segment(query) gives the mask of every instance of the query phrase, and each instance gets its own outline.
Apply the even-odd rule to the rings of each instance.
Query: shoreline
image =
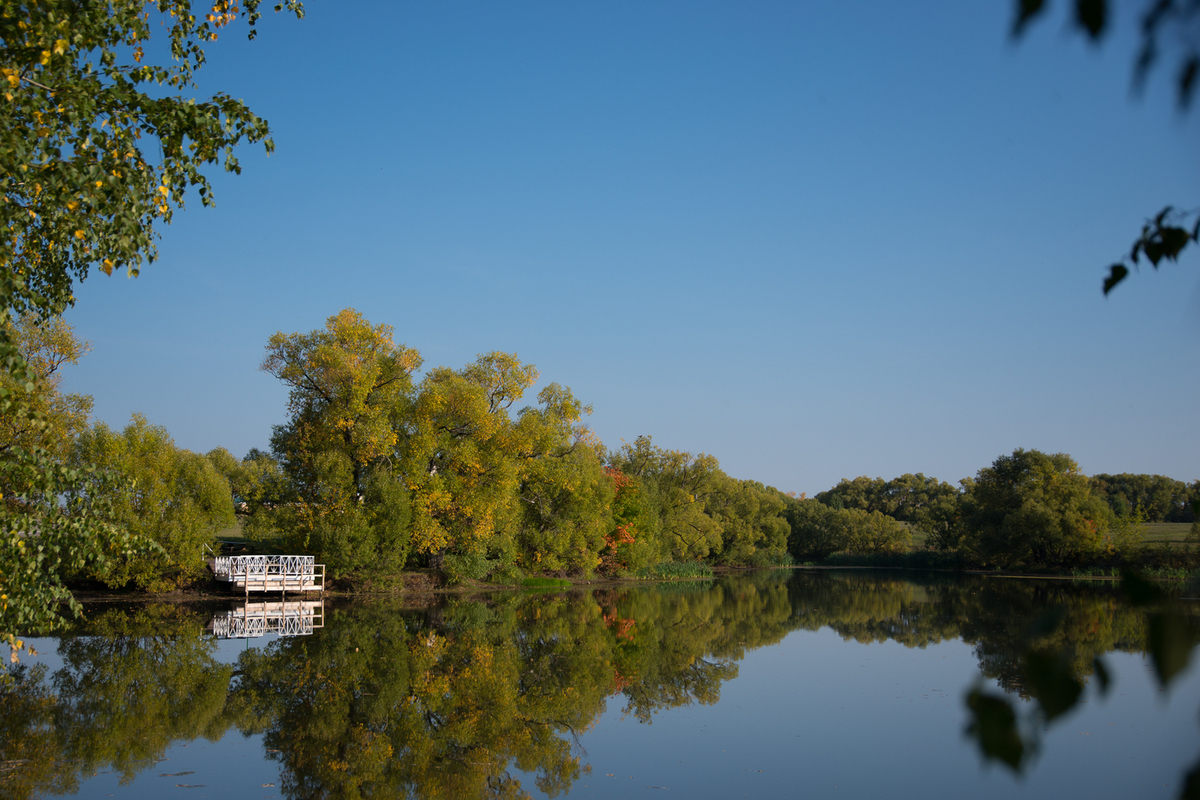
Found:
[[[295,593],[307,599],[321,598],[350,599],[388,596],[414,599],[413,608],[422,608],[436,604],[437,599],[457,596],[520,592],[547,593],[671,583],[710,581],[725,576],[758,571],[897,571],[980,576],[1005,579],[1104,582],[1120,582],[1121,575],[1075,575],[1060,573],[1040,573],[898,566],[854,565],[792,565],[769,568],[715,567],[711,576],[671,578],[557,578],[569,582],[563,586],[539,587],[471,581],[447,586],[439,575],[432,571],[403,572],[389,588],[333,588],[320,592]],[[152,593],[92,588],[71,589],[78,603],[92,605],[112,604],[201,603],[244,599],[245,594],[230,591],[214,579],[168,592]],[[1147,580],[1163,582],[1180,582],[1180,578],[1148,576]],[[279,597],[278,593],[255,593],[256,597]]]

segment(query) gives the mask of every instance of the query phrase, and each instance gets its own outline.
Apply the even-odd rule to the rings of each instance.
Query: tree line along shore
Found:
[[[269,451],[252,450],[240,460],[221,447],[201,455],[176,447],[167,431],[135,413],[123,431],[89,420],[91,398],[60,391],[61,368],[83,356],[88,348],[61,319],[9,321],[8,332],[39,379],[26,387],[12,384],[39,413],[39,425],[11,413],[0,415],[5,448],[38,449],[89,480],[60,494],[58,512],[100,518],[115,535],[103,541],[103,558],[79,568],[64,562],[56,572],[62,582],[97,581],[111,590],[174,591],[208,578],[204,554],[219,532],[239,527],[242,539],[258,551],[312,554],[342,590],[378,590],[397,586],[405,570],[434,567],[447,581],[516,584],[533,577],[644,578],[698,575],[722,567],[762,567],[806,563],[925,566],[1058,572],[1123,566],[1180,569],[1193,567],[1200,483],[1138,474],[1084,476],[1069,455],[1017,449],[955,485],[919,474],[846,480],[810,499],[724,473],[714,456],[659,448],[648,435],[608,450],[583,422],[591,410],[563,386],[550,382],[529,405],[520,405],[539,372],[510,353],[488,352],[460,370],[436,366],[418,379],[420,353],[393,340],[393,329],[346,308],[311,333],[274,334],[267,344],[262,368],[290,387],[286,421],[273,429]],[[1172,523],[1191,532],[1174,546],[1146,546],[1144,532],[1147,523]],[[10,473],[5,496],[33,505],[35,490]]]

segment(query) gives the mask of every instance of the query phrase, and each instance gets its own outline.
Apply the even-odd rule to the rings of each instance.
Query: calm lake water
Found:
[[[1168,798],[1177,796],[1182,778],[1200,754],[1200,679],[1193,665],[1164,692],[1143,655],[1147,620],[1108,585],[901,573],[776,571],[716,580],[557,594],[498,593],[413,612],[389,601],[272,605],[219,604],[89,608],[89,624],[72,635],[33,641],[40,654],[17,667],[0,716],[0,797],[226,798],[557,797],[585,798],[1010,797]],[[964,732],[970,720],[963,697],[976,684],[1009,694],[1040,743],[1037,755],[1021,776],[983,758]],[[1087,685],[1084,704],[1046,725],[1026,698],[1022,655],[1039,620],[1041,641],[1064,655]],[[1091,665],[1102,654],[1114,681],[1102,698]]]

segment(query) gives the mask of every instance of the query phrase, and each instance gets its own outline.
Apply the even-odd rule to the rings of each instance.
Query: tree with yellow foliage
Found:
[[[68,456],[72,442],[87,426],[92,404],[91,396],[61,393],[61,366],[74,364],[90,350],[90,345],[77,339],[71,326],[58,317],[42,321],[31,315],[4,323],[4,332],[16,346],[36,379],[31,391],[7,373],[0,373],[0,384],[22,400],[30,414],[0,413],[0,451],[18,447],[27,451],[35,447],[44,449],[55,459],[62,461]]]
[[[350,485],[342,488],[355,496],[361,494],[366,466],[392,455],[398,440],[393,418],[409,400],[413,385],[411,375],[422,363],[418,351],[393,343],[394,328],[384,324],[374,326],[354,309],[346,309],[327,319],[325,327],[306,334],[278,332],[270,338],[261,368],[290,387],[288,406],[291,422],[276,435],[303,441],[289,466],[297,474],[312,470],[312,464],[302,464],[315,452],[333,452],[342,458],[350,473]]]
[[[533,453],[508,410],[538,378],[534,366],[522,364],[514,354],[494,352],[479,356],[475,362],[460,370],[440,368],[431,371],[420,385],[407,426],[408,435],[401,445],[403,471],[413,494],[412,536],[415,548],[432,556],[432,563],[439,566],[445,553],[479,553],[498,546],[509,550],[516,499],[524,459]]]
[[[292,488],[295,502],[255,520],[253,532],[256,536],[272,535],[322,557],[334,578],[355,572],[393,574],[403,568],[408,550],[408,490],[392,469],[398,441],[398,427],[412,401],[412,372],[422,364],[418,351],[394,342],[392,326],[373,325],[354,309],[346,309],[328,319],[324,328],[304,334],[278,332],[270,338],[261,368],[290,386],[288,423],[276,428],[271,445]]]

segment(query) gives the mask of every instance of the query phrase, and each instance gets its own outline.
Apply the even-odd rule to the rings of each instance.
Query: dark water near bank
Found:
[[[0,696],[0,797],[66,796],[127,798],[652,797],[1176,797],[1182,776],[1200,754],[1200,679],[1194,665],[1165,691],[1159,689],[1144,653],[1146,615],[1127,606],[1113,586],[1065,582],[849,572],[766,572],[706,582],[553,594],[499,594],[412,612],[387,601],[324,604],[323,608],[214,606],[150,606],[89,608],[89,625],[68,636],[35,640],[40,656],[22,659],[14,686]],[[1040,740],[1038,757],[1020,777],[984,760],[963,733],[968,721],[963,695],[978,682],[1009,693]],[[1021,658],[1035,624],[1052,617],[1057,625],[1039,633],[1089,683],[1084,704],[1048,725],[1031,715]],[[1092,658],[1103,654],[1116,682],[1102,699],[1096,689]]]

